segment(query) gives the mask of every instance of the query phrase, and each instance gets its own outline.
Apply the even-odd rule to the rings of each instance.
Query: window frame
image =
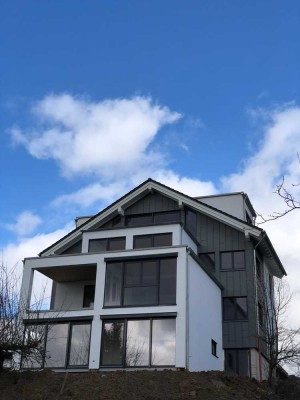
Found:
[[[211,351],[212,355],[216,357],[217,358],[219,358],[217,354],[217,342],[215,340],[211,339]]]
[[[21,370],[25,370],[30,369],[34,370],[39,369],[56,369],[60,370],[65,369],[76,369],[87,368],[89,367],[90,353],[91,339],[92,325],[92,321],[90,318],[89,320],[67,321],[61,321],[57,320],[44,322],[36,322],[35,324],[29,323],[25,323],[24,336],[25,341],[25,332],[27,326],[39,325],[44,326],[45,331],[44,335],[44,339],[42,344],[43,348],[43,354],[40,366],[34,367],[26,367],[22,366],[23,358],[21,354],[21,360],[20,364],[21,366]],[[64,366],[60,367],[50,366],[46,366],[46,351],[49,328],[52,325],[68,325],[67,332],[67,342],[66,346],[64,362]],[[72,334],[72,327],[75,325],[89,325],[90,327],[89,343],[88,348],[88,357],[87,364],[79,365],[70,365],[69,363],[71,346]]]
[[[226,322],[244,321],[248,321],[249,317],[249,313],[247,296],[227,296],[222,298],[222,303],[223,321]],[[234,300],[234,318],[226,318],[225,320],[225,304],[224,300],[225,300],[228,299]],[[237,299],[246,299],[246,318],[242,319],[241,318],[237,318],[238,312]]]
[[[248,348],[227,348],[225,349],[224,350],[224,367],[225,372],[235,373],[239,376],[246,376],[251,377],[251,356],[250,349]],[[245,352],[246,350],[247,354],[248,374],[249,375],[240,375],[240,365],[239,352],[243,352],[241,351]],[[227,367],[228,364],[226,354],[227,350],[235,353],[235,358],[236,370],[230,369],[230,371]]]
[[[181,223],[182,221],[181,215],[181,211],[182,210],[178,209],[176,210],[172,210],[155,212],[145,213],[135,214],[131,214],[125,215],[125,217],[124,226],[129,227],[141,226],[158,225],[164,225],[168,224]],[[157,222],[155,218],[164,215],[170,215],[172,214],[178,214],[178,220],[173,221]],[[149,223],[145,223],[129,224],[128,221],[131,218],[146,217],[148,216],[149,218]]]
[[[101,339],[100,358],[99,369],[110,368],[132,368],[136,369],[155,368],[166,368],[175,367],[176,361],[176,317],[167,317],[169,316],[161,317],[142,317],[135,316],[128,318],[106,318],[102,320]],[[126,347],[128,324],[129,321],[146,321],[150,321],[149,330],[149,362],[147,366],[126,366]],[[162,365],[152,364],[152,356],[153,322],[155,320],[175,320],[175,363],[171,365]],[[116,322],[122,322],[124,327],[123,329],[122,348],[122,360],[121,364],[107,364],[103,365],[104,339],[104,331],[105,323],[113,323]]]
[[[245,250],[233,250],[231,251],[221,251],[220,254],[220,270],[227,272],[225,271],[241,270],[245,270],[246,268],[246,263]],[[244,257],[244,266],[242,267],[235,267],[234,264],[234,254],[236,253],[243,253]],[[222,255],[225,254],[230,254],[231,252],[231,263],[232,267],[230,268],[224,268],[223,266]]]
[[[89,289],[89,288],[93,287],[94,288],[94,292],[93,301],[92,300],[93,304],[95,300],[95,284],[87,284],[89,285],[84,285],[83,300],[82,304],[82,308],[87,309],[92,309],[94,308],[94,304],[93,306],[85,306],[85,302],[87,295],[87,293],[86,293]]]
[[[114,251],[122,251],[126,249],[126,236],[117,236],[115,237],[111,237],[99,238],[89,239],[88,244],[88,253],[98,253],[95,251],[90,251],[90,246],[91,242],[100,241],[105,241],[106,239],[106,243],[105,250],[101,251],[98,251],[99,252]],[[115,250],[111,250],[111,242],[112,242],[116,239],[123,239],[124,241],[124,248],[122,249]]]
[[[116,261],[106,261],[105,281],[104,292],[103,304],[103,308],[127,308],[138,307],[169,306],[173,306],[177,304],[177,256],[171,255],[173,256],[167,256],[151,258],[136,258],[121,260],[116,262],[122,264],[121,280],[121,298],[120,305],[105,305],[106,294],[107,290],[107,281],[108,275],[107,270],[109,264],[114,264]],[[139,262],[156,261],[157,263],[157,285],[145,285],[141,284],[133,285],[125,285],[126,273],[126,264],[135,261]],[[160,292],[161,280],[160,282],[161,274],[161,260],[165,260],[168,259],[175,259],[175,267],[174,265],[176,283],[175,284],[175,303],[160,303]],[[157,299],[156,303],[144,304],[124,305],[124,297],[125,288],[132,287],[152,287],[157,286],[156,299]],[[142,271],[143,269],[143,263],[142,265]]]
[[[173,233],[171,232],[164,232],[160,233],[148,234],[138,235],[134,235],[133,238],[133,249],[155,248],[162,247],[168,247],[173,245]],[[171,237],[171,243],[170,245],[162,246],[155,246],[155,238],[160,236],[164,236],[165,235],[170,235]],[[149,247],[136,247],[136,240],[137,238],[141,238],[144,237],[149,237],[151,242],[151,246]]]

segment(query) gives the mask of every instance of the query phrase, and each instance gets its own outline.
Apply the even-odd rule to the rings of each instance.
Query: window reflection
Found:
[[[45,366],[48,367],[65,367],[66,361],[66,356],[68,337],[68,331],[69,325],[67,324],[48,325],[48,330],[46,347]]]
[[[89,353],[90,334],[91,324],[77,324],[72,326],[71,340],[70,349],[69,361],[69,365],[88,365]]]
[[[150,328],[150,320],[137,320],[135,321],[128,321],[127,327],[126,350],[126,366],[149,366],[149,350]]]
[[[102,365],[121,365],[123,362],[123,342],[124,326],[124,322],[122,321],[120,322],[108,322],[104,323],[103,336],[102,362]]]
[[[152,365],[175,365],[175,319],[162,319],[158,320],[153,320],[152,335],[152,348],[151,361]]]

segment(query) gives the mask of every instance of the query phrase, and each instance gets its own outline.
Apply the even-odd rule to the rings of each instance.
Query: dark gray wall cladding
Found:
[[[224,287],[223,293],[223,297],[240,296],[246,296],[248,304],[248,321],[230,321],[223,322],[223,342],[224,348],[232,348],[253,347],[257,347],[256,328],[256,311],[255,288],[253,262],[254,262],[252,242],[246,239],[244,233],[200,213],[198,213],[197,222],[197,238],[200,244],[199,249],[200,252],[215,252],[215,274]],[[237,250],[245,250],[245,269],[237,270],[221,270],[220,265],[220,252],[225,251],[234,251]]]
[[[82,240],[80,240],[65,250],[57,254],[74,254],[81,253],[82,251]]]
[[[126,209],[125,212],[126,215],[157,212],[168,211],[179,209],[178,202],[171,199],[158,193],[150,193]]]

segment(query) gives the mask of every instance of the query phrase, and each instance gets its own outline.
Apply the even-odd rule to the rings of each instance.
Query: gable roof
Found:
[[[262,239],[272,254],[274,253],[274,258],[279,266],[282,274],[286,274],[284,269],[273,247],[264,230],[253,225],[216,208],[202,202],[198,199],[189,196],[150,178],[145,181],[111,204],[105,208],[78,227],[73,230],[53,244],[41,252],[38,256],[48,256],[63,246],[70,242],[72,243],[76,242],[76,238],[80,239],[81,232],[90,229],[102,220],[115,212],[123,214],[125,209],[142,197],[149,191],[154,190],[178,202],[180,206],[185,205],[190,207],[210,217],[218,220],[234,228],[244,232],[247,237],[252,237],[258,240]]]

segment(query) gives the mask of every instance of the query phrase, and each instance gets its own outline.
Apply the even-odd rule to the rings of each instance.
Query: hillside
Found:
[[[300,387],[299,378],[290,378],[281,382],[279,387],[280,395],[273,392],[264,384],[260,385],[255,381],[248,378],[236,377],[217,372],[189,373],[185,372],[163,371],[104,372],[90,373],[56,373],[48,371],[40,372],[8,372],[0,374],[0,400],[51,400],[55,399],[66,400],[132,400],[149,399],[173,400],[177,399],[226,400],[291,400],[300,399]]]

